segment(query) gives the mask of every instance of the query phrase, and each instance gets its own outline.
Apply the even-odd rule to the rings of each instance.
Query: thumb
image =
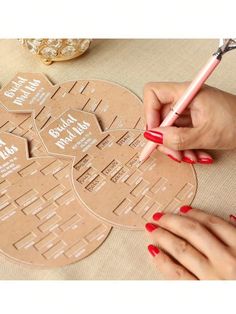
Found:
[[[199,128],[176,127],[172,126],[170,127],[164,127],[154,128],[150,130],[147,130],[144,134],[145,138],[159,144],[162,144],[167,147],[172,149],[177,150],[195,149],[202,148],[200,135]]]

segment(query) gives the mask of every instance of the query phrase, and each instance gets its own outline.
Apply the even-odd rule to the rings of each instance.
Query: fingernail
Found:
[[[147,223],[145,226],[145,227],[148,232],[152,232],[158,228],[159,227],[151,223]]]
[[[165,214],[161,212],[158,212],[153,215],[153,220],[157,221],[161,219],[160,218]]]
[[[198,163],[203,164],[211,164],[215,161],[211,158],[207,157],[203,157],[198,159]]]
[[[236,221],[236,216],[231,214],[229,217],[231,218],[229,219]]]
[[[144,137],[149,140],[159,144],[163,144],[163,134],[160,132],[149,130],[145,132],[144,133]]]
[[[197,163],[196,162],[188,157],[184,156],[182,159],[182,161],[188,163],[193,164]]]
[[[183,213],[187,213],[190,209],[191,211],[192,207],[187,205],[180,207],[180,212]]]
[[[181,163],[181,161],[169,154],[167,156],[173,160],[179,163]]]
[[[154,257],[160,252],[158,248],[156,246],[152,245],[148,245],[148,249],[151,255]]]

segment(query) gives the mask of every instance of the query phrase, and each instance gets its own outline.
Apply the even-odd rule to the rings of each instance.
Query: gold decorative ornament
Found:
[[[48,65],[55,61],[62,61],[72,59],[77,57],[81,55],[89,48],[91,41],[90,39],[34,39],[28,38],[30,39],[19,39],[20,43],[28,49],[32,53],[39,56],[43,63]]]

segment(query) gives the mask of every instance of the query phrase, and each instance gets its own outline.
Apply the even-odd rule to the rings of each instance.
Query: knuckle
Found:
[[[174,279],[180,280],[185,278],[186,271],[181,267],[176,267],[174,275],[175,278]]]
[[[179,130],[181,129],[176,129],[176,132],[173,134],[172,139],[172,148],[176,150],[182,150],[184,148],[186,140],[184,133],[181,131]]]
[[[170,263],[170,259],[167,255],[163,254],[161,261],[162,264],[165,265],[169,264]],[[159,258],[159,262],[160,264],[160,260]]]
[[[178,240],[175,245],[175,250],[177,255],[181,255],[186,252],[189,248],[189,245],[187,241],[183,240]]]
[[[192,220],[192,221],[190,220],[188,221],[186,221],[183,226],[183,227],[186,231],[190,231],[196,233],[200,233],[202,231],[202,227],[200,223],[197,221]]]
[[[207,224],[212,225],[218,225],[222,222],[221,221],[218,217],[212,216],[208,216],[210,217],[207,217],[205,221],[206,221]]]

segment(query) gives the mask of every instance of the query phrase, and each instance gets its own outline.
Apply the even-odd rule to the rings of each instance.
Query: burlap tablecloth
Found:
[[[59,63],[55,63],[49,66],[42,64],[36,57],[32,55],[15,40],[0,40],[0,82],[1,86],[8,82],[18,71],[43,72],[55,83],[78,79],[101,79],[110,80],[127,87],[142,98],[143,87],[147,81],[180,81],[191,80],[196,72],[206,61],[218,45],[218,40],[100,40],[94,41],[90,51],[80,58],[70,61]],[[34,268],[13,262],[0,254],[0,279],[160,279],[161,275],[155,268],[147,251],[148,238],[144,232],[126,231],[117,229],[113,229],[109,237],[99,249],[90,256],[75,264],[63,268],[49,269]],[[226,218],[231,213],[236,213],[236,151],[213,152],[216,162],[212,165],[195,165],[198,181],[198,190],[193,205]],[[222,63],[207,83],[236,94],[236,51],[225,55]]]

